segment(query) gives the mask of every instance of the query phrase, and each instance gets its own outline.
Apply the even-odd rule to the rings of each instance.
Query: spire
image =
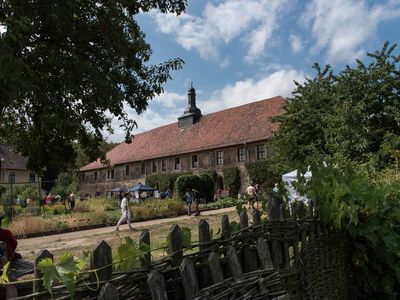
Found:
[[[191,81],[190,87],[188,91],[188,106],[185,110],[183,115],[178,118],[178,126],[181,127],[189,127],[200,120],[200,118],[202,115],[200,110],[196,106],[196,95],[195,90],[193,86],[193,82]]]

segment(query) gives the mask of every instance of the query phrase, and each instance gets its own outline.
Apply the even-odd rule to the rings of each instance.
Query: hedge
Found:
[[[275,174],[270,166],[270,162],[267,160],[259,160],[261,161],[247,162],[245,166],[250,178],[253,182],[261,184],[264,188],[269,188],[274,186],[274,183],[278,182],[280,178],[278,174]]]
[[[231,187],[233,195],[237,194],[239,190],[241,185],[240,176],[240,172],[238,168],[239,167],[225,167],[224,169],[223,167],[223,172],[224,184],[226,188],[229,186]]]
[[[175,172],[171,173],[165,173],[147,176],[145,180],[145,184],[152,187],[156,188],[160,191],[165,191],[169,189],[173,192],[174,190],[174,186],[175,182],[179,176],[191,174],[192,173],[186,172],[182,172],[178,173]]]
[[[175,183],[175,194],[178,199],[183,201],[183,197],[187,189],[195,189],[199,191],[202,196],[206,198],[207,202],[213,199],[214,189],[215,185],[215,181],[207,174],[204,173],[199,175],[182,175],[178,177]]]

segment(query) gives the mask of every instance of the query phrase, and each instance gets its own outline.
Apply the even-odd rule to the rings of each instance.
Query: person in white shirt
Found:
[[[256,191],[253,183],[252,181],[248,187],[247,186],[246,192],[248,197],[249,205],[249,209],[250,207],[254,208],[254,204],[256,197]]]
[[[123,221],[124,222],[126,220],[130,230],[134,230],[133,229],[131,226],[131,216],[128,203],[128,199],[127,198],[129,194],[127,193],[125,193],[123,198],[121,201],[121,217],[116,226],[116,231],[119,231],[119,227]]]

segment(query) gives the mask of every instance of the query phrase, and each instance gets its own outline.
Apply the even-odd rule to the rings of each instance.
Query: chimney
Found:
[[[191,82],[191,86],[188,92],[188,106],[185,110],[183,115],[178,118],[178,127],[181,128],[186,128],[191,126],[195,123],[199,121],[202,115],[200,109],[196,107],[196,95],[194,87],[193,89],[193,85]]]

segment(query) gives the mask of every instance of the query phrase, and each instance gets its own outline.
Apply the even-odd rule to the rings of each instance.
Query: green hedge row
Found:
[[[277,174],[272,171],[271,164],[268,160],[259,160],[261,161],[247,162],[245,166],[250,178],[253,182],[261,184],[265,188],[274,186],[274,183],[278,182],[280,179],[279,174]]]
[[[238,168],[239,167],[225,167],[226,168],[223,168],[224,181],[224,185],[226,189],[229,185],[231,187],[233,195],[237,195],[241,185],[240,176],[240,172]]]
[[[145,184],[158,189],[160,191],[165,191],[169,188],[173,193],[175,185],[175,182],[179,176],[192,174],[188,172],[180,172],[178,173],[174,172],[172,173],[165,173],[147,176],[145,180]]]
[[[199,191],[202,197],[209,201],[213,200],[214,191],[215,187],[215,181],[208,173],[203,173],[199,175],[182,175],[178,177],[175,183],[175,194],[178,199],[183,201],[183,197],[187,189],[195,189]]]

